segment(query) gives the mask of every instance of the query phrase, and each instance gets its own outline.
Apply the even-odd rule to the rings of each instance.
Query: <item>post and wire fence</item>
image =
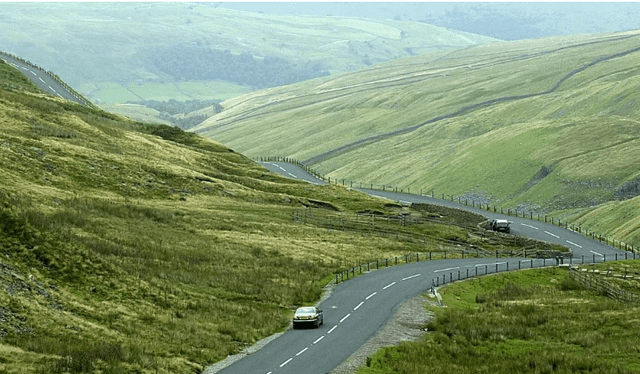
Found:
[[[5,56],[18,61],[32,68],[42,72],[49,76],[68,91],[71,94],[81,103],[86,106],[97,108],[94,104],[76,91],[59,77],[59,76],[54,73],[43,68],[27,60],[15,55],[1,51],[0,52],[0,56]]]
[[[413,190],[396,186],[384,185],[378,185],[371,183],[363,183],[328,177],[297,160],[289,157],[273,156],[269,157],[259,157],[254,160],[264,162],[283,162],[295,165],[299,167],[311,175],[329,184],[341,185],[346,187],[403,193],[421,196],[427,196],[458,203],[470,207],[495,213],[500,213],[504,215],[524,218],[552,224],[578,233],[618,249],[636,254],[640,253],[638,248],[632,244],[603,235],[577,225],[570,224],[557,218],[522,209],[504,208],[486,203],[476,201],[467,197],[458,196],[442,193],[436,194],[434,190]]]
[[[522,258],[519,251],[496,251],[495,257],[491,256],[497,262],[490,264],[475,265],[473,269],[468,268],[464,271],[458,270],[449,272],[449,282],[446,281],[446,277],[442,278],[442,283],[438,278],[436,286],[454,281],[500,272],[554,266],[567,266],[571,268],[578,265],[597,264],[615,261],[640,259],[640,255],[629,252],[598,256],[598,255],[574,257],[557,255],[554,257],[538,251],[536,258]],[[471,251],[452,252],[442,251],[431,251],[429,252],[419,252],[363,262],[344,270],[335,273],[334,283],[337,284],[355,277],[378,269],[424,261],[429,261],[450,259],[479,258],[487,258],[494,253],[475,253]]]

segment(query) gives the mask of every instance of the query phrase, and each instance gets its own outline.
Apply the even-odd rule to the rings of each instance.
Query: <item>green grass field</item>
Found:
[[[637,97],[639,52],[635,50],[640,37],[637,31],[625,33],[487,44],[449,53],[398,60],[353,73],[247,95],[224,102],[225,111],[204,122],[194,131],[223,142],[250,156],[281,155],[309,162],[314,169],[335,179],[430,191],[440,194],[480,198],[496,206],[552,215],[635,245],[640,245],[640,227],[631,212],[637,207],[637,182],[640,175],[640,163],[634,155],[639,147]],[[314,158],[340,147],[378,135],[382,137],[319,159]],[[423,125],[411,132],[384,136],[417,125]],[[489,103],[464,112],[465,107]],[[568,75],[579,68],[579,74]]]
[[[232,10],[210,4],[163,3],[153,4],[121,3],[115,4],[28,4],[7,4],[3,7],[4,23],[12,27],[0,36],[4,51],[16,54],[57,73],[69,84],[92,101],[109,104],[123,103],[129,100],[155,100],[226,99],[249,92],[253,89],[228,82],[181,82],[156,70],[150,56],[153,51],[178,45],[197,46],[223,51],[227,50],[234,54],[249,53],[259,59],[265,57],[280,58],[298,65],[316,65],[333,74],[349,72],[371,64],[404,57],[410,54],[420,55],[452,50],[494,40],[488,37],[459,32],[418,22],[394,20],[376,20],[352,17],[282,16]],[[141,97],[132,98],[133,94],[126,87]]]
[[[364,261],[443,250],[439,242],[454,237],[475,240],[470,231],[440,222],[412,227],[414,235],[434,240],[406,241],[320,227],[293,220],[294,212],[318,210],[318,201],[350,216],[370,210],[391,218],[398,215],[397,205],[341,186],[316,186],[274,175],[245,156],[221,144],[169,126],[146,124],[53,98],[42,93],[12,67],[0,61],[0,319],[0,373],[195,373],[267,336],[287,329],[295,306],[317,303],[325,286],[337,273]]]
[[[569,373],[582,372],[605,373],[640,373],[639,347],[635,333],[639,326],[639,319],[631,317],[638,314],[638,306],[616,301],[584,288],[567,277],[567,270],[552,269],[530,270],[484,277],[453,284],[440,289],[446,308],[429,307],[435,314],[435,319],[426,326],[429,332],[418,342],[401,344],[397,347],[383,348],[369,358],[366,366],[359,369],[357,374],[410,373],[454,373],[465,372],[488,373]]]

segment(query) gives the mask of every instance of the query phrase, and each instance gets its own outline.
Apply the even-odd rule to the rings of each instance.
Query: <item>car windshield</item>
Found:
[[[315,312],[315,308],[311,307],[302,307],[304,308],[299,308],[297,311],[297,313],[313,313]]]

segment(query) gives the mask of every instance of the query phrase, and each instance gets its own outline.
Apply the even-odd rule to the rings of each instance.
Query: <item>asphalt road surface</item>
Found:
[[[29,79],[41,89],[45,92],[55,96],[70,100],[84,105],[84,103],[78,99],[75,95],[70,92],[62,85],[48,74],[41,70],[28,65],[21,61],[0,53],[0,59],[2,59],[20,71]]]
[[[511,258],[474,258],[416,262],[374,271],[339,284],[328,298],[318,306],[324,313],[324,325],[317,329],[291,329],[256,352],[217,372],[227,374],[326,374],[338,366],[379,331],[392,317],[402,302],[426,291],[434,284],[441,284],[478,275],[503,271],[555,265],[555,260]],[[613,260],[616,254],[622,259],[626,253],[557,226],[520,218],[508,217],[448,201],[422,196],[362,189],[366,193],[406,203],[428,203],[445,205],[481,213],[489,218],[506,218],[512,221],[512,233],[570,246],[574,252],[574,261],[579,262],[585,255],[585,262],[601,261],[606,254],[608,260]],[[327,184],[294,165],[278,162],[264,162],[265,167],[288,177],[319,184]]]
[[[508,219],[511,223],[511,233],[565,246],[571,248],[575,259],[580,261],[584,258],[584,262],[601,261],[605,259],[609,261],[615,259],[615,255],[624,257],[625,252],[570,230],[551,224],[519,217],[510,216],[464,205],[457,202],[424,196],[385,191],[374,190],[363,188],[356,188],[361,191],[371,195],[386,198],[406,204],[417,203],[427,203],[462,209],[483,215],[490,219]],[[264,162],[261,164],[270,170],[285,176],[318,184],[326,184],[326,182],[316,178],[298,166],[282,162]]]

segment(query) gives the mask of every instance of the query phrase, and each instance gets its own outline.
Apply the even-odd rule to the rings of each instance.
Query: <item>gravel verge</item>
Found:
[[[366,359],[381,348],[397,345],[404,341],[416,341],[426,333],[425,326],[434,316],[424,308],[426,304],[438,305],[434,295],[428,293],[428,297],[418,296],[403,302],[392,319],[380,331],[339,366],[329,373],[332,374],[351,374],[355,373],[359,367],[366,365]]]

